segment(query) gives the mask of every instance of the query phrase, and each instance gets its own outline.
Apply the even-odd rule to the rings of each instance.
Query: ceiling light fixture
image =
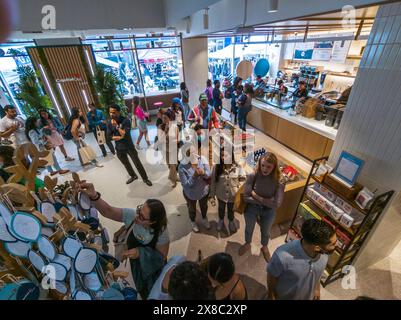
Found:
[[[278,12],[278,0],[269,0],[269,7],[268,11],[269,13],[273,13]]]

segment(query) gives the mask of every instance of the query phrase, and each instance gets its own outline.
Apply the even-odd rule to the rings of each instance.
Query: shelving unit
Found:
[[[395,191],[389,191],[377,196],[368,210],[361,209],[356,203],[347,199],[340,195],[331,188],[321,179],[315,175],[319,166],[322,161],[326,161],[329,157],[323,157],[315,160],[314,161],[295,213],[293,218],[286,238],[286,242],[293,240],[295,238],[301,238],[300,229],[302,222],[311,218],[324,220],[335,228],[338,238],[337,247],[334,253],[329,257],[329,261],[321,281],[323,287],[343,276],[342,270],[345,265],[352,265],[358,253],[393,194]],[[363,215],[363,219],[360,224],[350,227],[345,226],[338,220],[334,218],[326,208],[310,197],[307,193],[307,188],[315,183],[319,186],[323,186],[334,194],[339,198],[350,205],[354,210]]]

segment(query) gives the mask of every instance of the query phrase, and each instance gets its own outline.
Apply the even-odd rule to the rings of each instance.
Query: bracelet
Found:
[[[96,192],[96,197],[94,198],[89,197],[89,198],[92,202],[96,202],[97,201],[101,198],[101,194],[98,192]]]

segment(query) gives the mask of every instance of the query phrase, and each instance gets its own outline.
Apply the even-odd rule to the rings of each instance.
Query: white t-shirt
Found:
[[[168,293],[163,292],[162,287],[164,279],[167,273],[174,267],[185,261],[186,261],[186,257],[182,255],[178,255],[170,258],[167,263],[164,267],[159,277],[156,281],[148,297],[148,300],[171,300],[171,298]]]
[[[0,120],[0,132],[4,132],[14,125],[16,125],[18,129],[13,133],[11,134],[9,138],[15,147],[17,147],[21,145],[29,142],[29,141],[26,136],[25,131],[25,123],[23,119],[19,117],[14,118],[16,119],[11,119],[6,116]]]

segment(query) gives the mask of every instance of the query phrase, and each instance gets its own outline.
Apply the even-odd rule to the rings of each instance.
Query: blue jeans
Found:
[[[245,211],[244,215],[245,221],[245,239],[246,243],[251,244],[256,221],[259,215],[260,220],[261,242],[262,246],[266,246],[269,241],[270,231],[275,219],[275,213],[274,209],[264,206],[252,204],[248,204]]]
[[[56,170],[56,171],[60,171],[61,169],[61,168],[56,157],[54,152],[52,153],[53,161],[54,161],[53,165]],[[52,166],[46,166],[47,171],[51,173],[54,171]]]
[[[244,110],[241,108],[239,108],[238,115],[238,124],[240,128],[241,129],[245,131],[246,131],[247,117],[249,111]]]

